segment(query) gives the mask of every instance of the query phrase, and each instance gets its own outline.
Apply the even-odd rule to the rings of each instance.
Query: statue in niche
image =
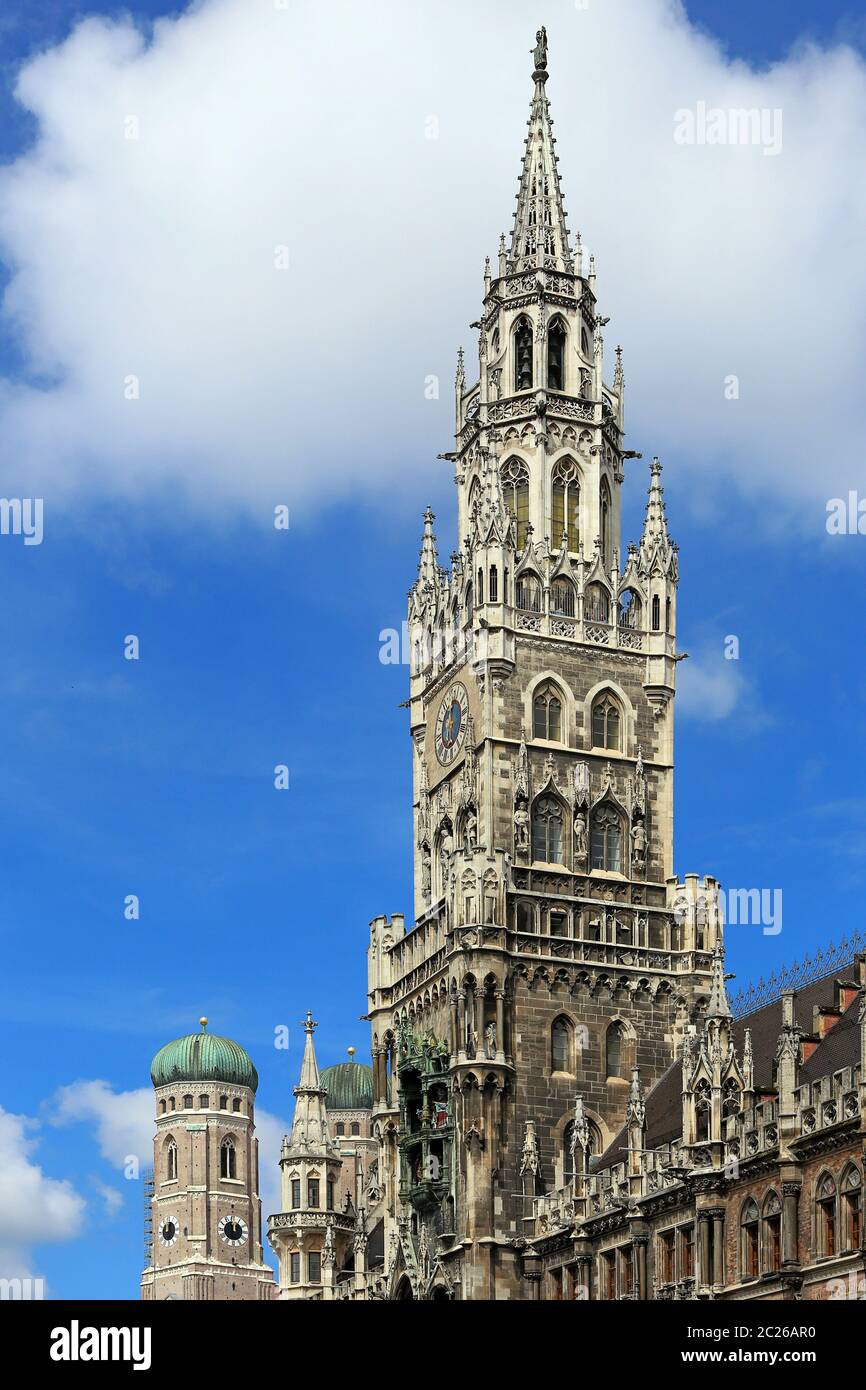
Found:
[[[574,824],[575,846],[575,862],[578,867],[585,868],[588,854],[587,821],[585,812],[581,809],[575,816]]]
[[[442,876],[442,882],[447,884],[447,878],[451,859],[454,852],[454,842],[450,827],[447,824],[443,829],[440,844],[440,861]]]
[[[518,799],[514,815],[515,839],[515,848],[517,853],[526,854],[529,850],[529,819],[528,804],[524,797]]]
[[[467,810],[464,825],[465,848],[467,852],[473,852],[477,847],[477,841],[478,821],[473,807],[471,805]]]
[[[425,846],[422,852],[422,862],[421,866],[422,880],[422,896],[428,900],[431,894],[432,882],[431,862],[429,849]]]
[[[485,1043],[486,1057],[491,1060],[495,1058],[496,1052],[496,1027],[495,1023],[491,1021],[485,1026]]]
[[[645,827],[642,819],[637,819],[631,833],[632,843],[632,857],[635,868],[643,869],[646,861],[647,839]]]

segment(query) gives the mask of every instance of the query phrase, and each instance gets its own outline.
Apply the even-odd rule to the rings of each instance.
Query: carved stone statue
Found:
[[[631,836],[632,840],[632,856],[634,864],[641,866],[645,863],[647,843],[647,836],[643,821],[639,819],[634,825]]]
[[[477,847],[477,842],[478,820],[473,808],[471,806],[467,812],[464,825],[465,841],[466,851],[474,851]]]
[[[546,28],[542,27],[536,34],[537,43],[534,53],[535,69],[538,71],[546,70],[548,53],[548,41]]]
[[[517,853],[529,853],[529,815],[526,800],[520,799],[517,804],[514,814],[515,840],[515,849]]]
[[[425,848],[423,852],[422,861],[422,895],[425,899],[429,899],[431,892],[431,866],[429,850]]]
[[[575,844],[575,863],[581,867],[585,867],[587,860],[588,851],[587,828],[587,821],[585,813],[580,809],[575,816],[574,824]]]
[[[491,1060],[495,1058],[496,1052],[496,1027],[495,1023],[491,1021],[485,1026],[485,1045],[486,1057]]]

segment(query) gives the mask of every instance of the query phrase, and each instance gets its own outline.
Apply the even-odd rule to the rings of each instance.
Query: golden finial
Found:
[[[356,1050],[354,1046],[349,1046],[347,1050],[350,1059],[354,1058],[355,1054],[356,1054]]]
[[[199,1020],[200,1025],[203,1030],[205,1030],[208,1024],[208,1019],[206,1016],[202,1016]]]

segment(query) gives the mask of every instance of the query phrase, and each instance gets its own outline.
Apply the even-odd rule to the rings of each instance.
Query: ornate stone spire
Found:
[[[732,1013],[727,993],[724,966],[724,948],[721,939],[716,942],[713,958],[711,990],[706,1013],[706,1019],[732,1018]]]
[[[317,1025],[309,1011],[304,1023],[305,1035],[305,1046],[299,1082],[293,1092],[296,1099],[292,1129],[287,1154],[317,1152],[330,1153],[333,1147],[330,1135],[325,1102],[327,1091],[321,1084],[313,1038]]]
[[[658,458],[654,458],[651,467],[651,481],[648,497],[643,533],[640,547],[642,555],[649,555],[660,545],[666,548],[670,545],[664,498],[664,490],[661,484],[662,466]]]
[[[433,526],[435,519],[432,509],[428,507],[425,512],[419,564],[418,585],[422,588],[427,584],[434,585],[438,582],[439,571],[438,556]]]
[[[548,77],[546,29],[540,29],[534,54],[535,68],[533,75],[535,86],[532,102],[508,265],[510,271],[537,268],[547,268],[573,272],[573,262],[559,178],[550,110],[545,88]]]

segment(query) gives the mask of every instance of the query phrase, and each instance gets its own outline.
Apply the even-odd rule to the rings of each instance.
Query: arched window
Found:
[[[628,630],[635,630],[642,627],[642,605],[640,597],[633,589],[627,589],[621,594],[619,606],[618,624],[620,628]]]
[[[477,574],[477,601],[479,605],[483,605],[484,601],[484,571],[479,567]]]
[[[593,810],[591,821],[591,869],[617,873],[622,873],[622,820],[616,809],[610,803],[605,803]]]
[[[563,1168],[566,1184],[573,1182],[576,1173],[584,1172],[584,1160],[588,1161],[592,1157],[601,1153],[602,1145],[599,1131],[591,1121],[587,1121],[586,1133],[588,1142],[585,1150],[576,1143],[574,1120],[570,1121],[565,1128],[563,1136],[564,1161]]]
[[[565,378],[566,346],[567,336],[565,327],[561,318],[556,318],[548,328],[547,343],[547,381],[548,389],[556,391],[564,391],[566,385]]]
[[[574,585],[566,579],[561,579],[554,582],[551,588],[551,611],[554,616],[562,616],[573,618],[576,610]]]
[[[225,1179],[235,1179],[237,1175],[236,1166],[236,1154],[234,1142],[230,1136],[222,1142],[220,1149],[220,1176]]]
[[[548,682],[536,692],[533,703],[533,732],[535,738],[558,742],[562,739],[562,703],[559,690]]]
[[[746,1200],[741,1210],[740,1223],[741,1274],[744,1279],[757,1278],[759,1274],[759,1212],[756,1202],[751,1198]]]
[[[590,584],[585,591],[584,610],[584,615],[587,621],[599,623],[608,623],[610,619],[610,599],[607,591],[601,584]]]
[[[345,1124],[342,1122],[338,1122],[335,1127],[335,1132],[337,1137],[341,1137],[345,1136]]]
[[[581,348],[583,356],[587,359],[592,358],[592,351],[589,336],[585,326],[581,331]]]
[[[501,468],[501,481],[506,508],[515,522],[517,534],[517,547],[520,551],[525,548],[528,536],[529,514],[529,471],[526,463],[517,458],[510,458]]]
[[[657,594],[652,601],[652,631],[657,633],[660,629],[660,599]]]
[[[518,609],[532,613],[542,613],[542,593],[540,581],[537,577],[531,574],[524,574],[517,580],[516,591],[516,605]]]
[[[532,855],[534,860],[547,863],[563,863],[563,813],[561,804],[555,797],[547,795],[540,798],[535,804],[532,817]]]
[[[551,1032],[551,1071],[556,1072],[569,1073],[573,1072],[572,1053],[573,1030],[570,1021],[563,1016],[554,1021]]]
[[[357,1122],[352,1122],[351,1127],[351,1136],[356,1137],[360,1135],[360,1124]]]
[[[764,1204],[763,1219],[763,1264],[765,1272],[776,1273],[781,1269],[781,1205],[778,1195],[771,1191]]]
[[[517,321],[514,333],[514,391],[519,392],[533,389],[533,330],[529,320],[524,316]]]
[[[841,1183],[843,1234],[845,1250],[860,1250],[862,1229],[862,1183],[860,1171],[853,1165],[846,1170]]]
[[[605,1040],[605,1054],[606,1074],[607,1078],[620,1078],[626,1076],[625,1037],[625,1027],[619,1020],[614,1020],[607,1029]]]
[[[166,1171],[166,1181],[173,1181],[177,1180],[178,1172],[178,1154],[176,1141],[170,1136],[165,1145]]]
[[[496,566],[490,566],[489,577],[488,597],[491,604],[499,602],[498,593],[498,570]]]
[[[599,501],[599,530],[600,550],[602,563],[607,570],[611,566],[611,497],[609,484],[606,478],[602,478],[600,486]]]
[[[580,543],[580,476],[574,459],[566,458],[559,461],[555,468],[552,481],[551,543],[556,550],[561,544],[563,537],[567,537],[567,547],[570,552],[577,553]]]
[[[591,723],[592,727],[592,747],[618,751],[622,750],[622,717],[619,705],[608,693],[604,693],[597,698],[592,707]]]
[[[835,1184],[830,1174],[825,1174],[819,1182],[816,1191],[816,1211],[818,1256],[831,1256],[837,1254],[837,1234],[836,1191]]]
[[[741,1094],[737,1080],[732,1076],[725,1084],[723,1092],[722,1115],[724,1119],[737,1115],[741,1107]]]
[[[474,610],[474,596],[473,587],[470,582],[467,586],[465,597],[465,623],[470,623],[472,619]]]
[[[709,1141],[711,1136],[711,1090],[708,1082],[704,1079],[698,1083],[695,1094],[695,1138],[697,1143],[705,1143]]]
[[[671,630],[671,617],[672,615],[671,600],[667,598],[666,603],[666,614],[665,631],[669,634]]]

